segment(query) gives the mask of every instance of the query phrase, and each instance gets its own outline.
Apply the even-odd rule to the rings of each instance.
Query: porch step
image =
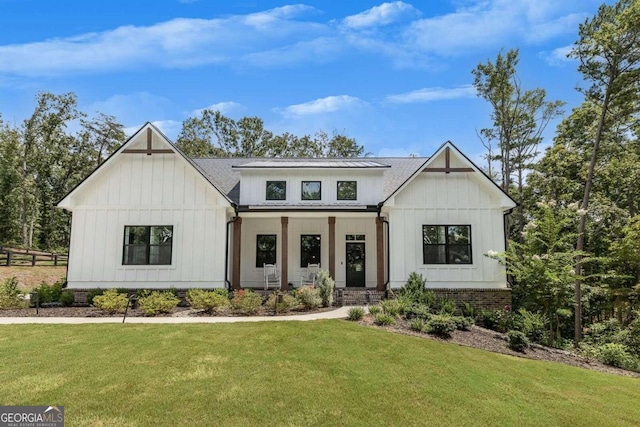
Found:
[[[385,297],[385,291],[380,291],[373,289],[351,289],[347,290],[343,289],[337,289],[335,297],[336,305],[342,306],[359,305],[369,305],[378,303]]]

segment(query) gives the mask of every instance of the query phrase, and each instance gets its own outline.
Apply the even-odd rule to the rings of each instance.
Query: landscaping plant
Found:
[[[330,277],[329,272],[325,270],[321,270],[318,274],[316,278],[316,287],[318,288],[323,307],[330,307],[333,303],[334,294],[335,286],[335,281]]]
[[[311,309],[319,307],[321,305],[322,301],[319,290],[310,286],[302,286],[296,293],[296,297],[300,303],[304,306],[305,309]]]
[[[448,315],[439,314],[433,316],[427,321],[426,330],[429,333],[442,337],[448,338],[456,329],[456,324],[452,317]]]
[[[278,299],[278,292],[273,292],[268,298],[264,306],[269,309],[272,313],[274,310],[278,313],[285,313],[296,309],[300,307],[300,304],[297,298],[289,294],[285,294],[281,295],[281,301],[277,303]]]
[[[254,292],[250,290],[246,290],[242,289],[235,292],[232,300],[231,301],[232,308],[236,311],[242,314],[253,314],[258,311],[262,303],[262,297]]]
[[[507,340],[507,346],[511,349],[518,352],[524,352],[525,349],[529,347],[529,341],[526,335],[520,331],[512,330],[507,332],[506,336]]]
[[[5,280],[0,287],[0,309],[26,308],[28,304],[26,300],[23,298],[22,293],[18,287],[18,283],[15,277],[13,277]]]
[[[178,305],[180,301],[170,289],[166,291],[153,291],[147,296],[140,298],[138,302],[139,307],[146,316],[151,316],[163,313],[168,313]]]
[[[364,316],[365,312],[363,308],[359,307],[353,307],[348,310],[348,312],[347,319],[351,321],[357,321],[361,320]]]
[[[228,297],[219,292],[201,289],[192,289],[187,292],[186,299],[193,308],[203,310],[210,314],[223,311],[229,308],[231,304]]]
[[[60,297],[60,303],[61,303],[63,307],[69,307],[73,305],[75,301],[75,297],[73,292],[68,290],[63,292],[62,293]]]
[[[128,300],[127,295],[118,293],[116,289],[108,289],[101,294],[97,295],[92,298],[93,306],[103,310],[111,314],[120,313],[124,313],[128,305]]]
[[[393,316],[389,314],[384,313],[380,313],[374,316],[374,322],[376,325],[383,326],[395,325],[396,321],[395,316]]]

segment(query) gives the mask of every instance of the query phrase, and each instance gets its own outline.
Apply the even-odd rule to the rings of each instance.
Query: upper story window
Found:
[[[337,200],[357,200],[357,181],[337,181]]]
[[[423,225],[423,264],[472,264],[471,234],[471,225]]]
[[[286,200],[286,181],[266,181],[266,200]]]
[[[173,226],[125,226],[123,254],[122,265],[171,265],[172,251],[172,244]]]
[[[301,200],[321,200],[321,181],[302,181],[301,194]]]

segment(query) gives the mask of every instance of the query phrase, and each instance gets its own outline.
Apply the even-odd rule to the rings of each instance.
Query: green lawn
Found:
[[[585,425],[637,426],[640,421],[640,380],[599,373],[558,364],[532,361],[383,331],[343,321],[320,321],[182,325],[13,325],[0,327],[0,405],[65,405],[66,425],[117,426],[305,425],[475,425],[515,425],[520,426]]]

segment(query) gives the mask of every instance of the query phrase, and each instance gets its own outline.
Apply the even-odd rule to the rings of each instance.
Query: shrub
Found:
[[[86,300],[89,305],[94,305],[94,298],[97,296],[103,295],[105,291],[103,289],[97,288],[95,289],[90,289],[86,294]]]
[[[232,300],[231,301],[232,308],[236,311],[243,314],[252,314],[258,311],[262,303],[262,299],[261,296],[250,290],[240,290],[235,292]]]
[[[593,323],[589,328],[585,334],[585,340],[595,344],[607,342],[611,342],[616,334],[621,331],[621,327],[620,323],[617,319],[613,318],[602,322]]]
[[[375,316],[374,321],[375,324],[381,326],[395,325],[396,323],[395,317],[391,315],[383,313],[380,313]]]
[[[451,316],[445,315],[434,315],[427,321],[426,326],[426,331],[432,334],[437,335],[443,337],[449,337],[452,332],[456,330],[456,324]]]
[[[124,313],[127,307],[128,303],[128,299],[126,295],[118,293],[116,289],[109,289],[98,295],[95,295],[92,299],[93,305],[98,308],[103,310],[111,314],[120,313]]]
[[[368,307],[369,314],[375,317],[377,315],[382,313],[383,312],[382,308],[378,303],[377,305],[373,305]]]
[[[420,332],[424,332],[425,331],[427,327],[427,323],[424,319],[420,318],[415,318],[411,320],[410,325],[410,329],[416,331]]]
[[[365,312],[363,308],[359,307],[351,307],[348,312],[347,319],[353,321],[357,321],[361,320],[364,316]]]
[[[22,292],[18,289],[18,283],[15,277],[13,277],[5,280],[0,287],[0,309],[26,308],[28,303],[22,296]]]
[[[138,302],[139,307],[146,316],[151,316],[162,313],[168,313],[178,305],[180,301],[170,289],[166,291],[153,291],[147,296],[140,298]]]
[[[505,333],[510,330],[519,329],[517,326],[519,317],[512,312],[507,310],[482,310],[478,318],[480,324],[485,327],[500,332]]]
[[[440,314],[444,314],[453,315],[457,308],[456,302],[454,300],[444,297],[439,300],[439,304]]]
[[[330,276],[328,271],[322,270],[318,274],[316,280],[316,286],[319,291],[320,298],[324,307],[330,307],[333,303],[334,294],[335,286],[335,282]]]
[[[36,288],[33,290],[37,293],[39,304],[55,302],[59,301],[62,293],[62,281],[57,281],[53,285],[49,285],[45,282],[43,282]]]
[[[627,347],[625,345],[617,343],[607,343],[597,347],[596,353],[599,360],[605,364],[616,367],[626,368],[633,364],[633,359],[630,354]]]
[[[478,311],[474,305],[470,303],[464,301],[462,307],[461,311],[463,316],[468,318],[475,319],[478,313]]]
[[[400,314],[400,304],[399,304],[397,299],[388,299],[380,302],[380,306],[383,312],[383,313],[396,317]]]
[[[454,323],[456,327],[456,329],[461,330],[469,330],[469,328],[474,324],[473,319],[467,317],[459,316],[452,316],[451,319]]]
[[[298,301],[294,296],[287,294],[283,294],[281,302],[277,302],[278,294],[279,293],[275,292],[270,295],[265,304],[266,307],[273,311],[275,307],[277,313],[285,313],[300,307],[300,303]]]
[[[507,339],[507,346],[511,349],[518,352],[524,352],[525,349],[529,347],[529,340],[523,332],[514,330],[509,330],[506,335]]]
[[[223,288],[216,288],[213,292],[222,296],[223,296],[228,299],[229,297],[229,292],[227,289]]]
[[[73,292],[68,290],[63,292],[62,293],[60,297],[60,303],[65,307],[69,307],[73,305],[75,301],[75,297]]]
[[[539,343],[542,342],[546,329],[547,319],[544,314],[530,312],[522,307],[518,312],[521,317],[521,329],[530,341]]]
[[[400,296],[408,298],[411,302],[425,305],[432,306],[435,300],[435,295],[433,292],[426,290],[426,281],[420,273],[411,272],[405,285],[400,289]]]
[[[413,304],[406,309],[405,316],[408,319],[419,319],[428,320],[432,315],[429,306],[422,304]]]
[[[186,299],[193,308],[203,310],[208,313],[213,314],[211,313],[222,311],[230,307],[230,301],[227,297],[215,291],[211,291],[200,289],[192,289],[187,292]]]
[[[302,286],[296,293],[296,297],[302,306],[306,309],[311,309],[319,307],[321,305],[322,301],[319,290],[310,286]]]

